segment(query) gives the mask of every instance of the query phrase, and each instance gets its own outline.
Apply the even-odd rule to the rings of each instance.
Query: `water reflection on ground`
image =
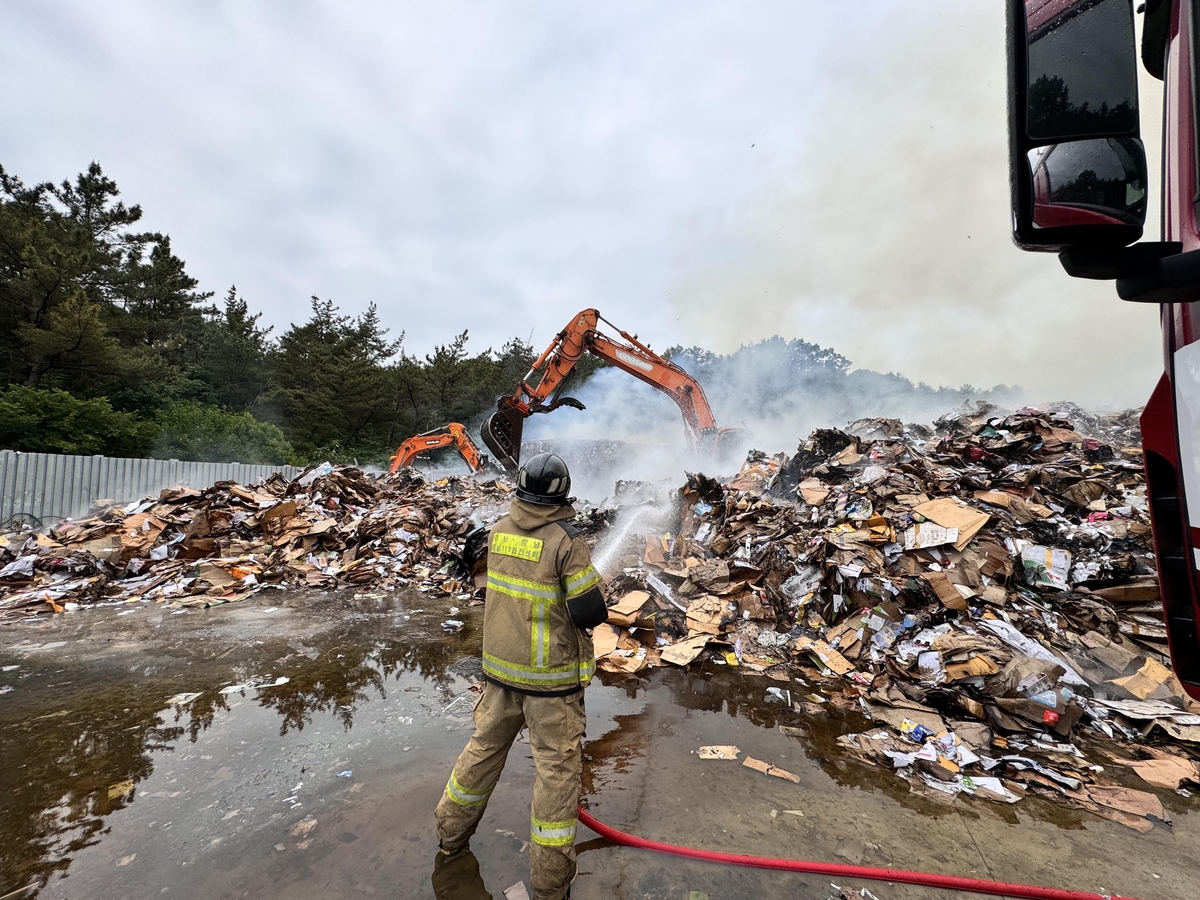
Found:
[[[478,675],[480,609],[462,609],[463,632],[443,633],[451,599],[415,594],[395,597],[294,598],[174,615],[163,609],[101,610],[0,632],[0,718],[0,895],[53,898],[121,896],[300,898],[337,896],[484,897],[528,878],[526,845],[532,769],[527,745],[518,740],[468,859],[452,867],[437,863],[431,816],[448,768],[470,731],[471,686]],[[1184,797],[1161,794],[1176,824],[1141,835],[1031,796],[1015,806],[968,801],[941,803],[911,792],[891,771],[848,760],[835,744],[838,735],[869,727],[857,710],[832,704],[808,715],[768,699],[766,678],[710,664],[693,670],[660,669],[629,676],[602,675],[588,693],[585,801],[602,820],[651,838],[734,852],[901,867],[1162,898],[1200,896],[1191,861],[1200,856],[1200,826]],[[623,896],[686,900],[690,892],[784,898],[830,896],[829,880],[723,868],[616,848],[583,833],[575,898]],[[694,751],[704,744],[730,744],[799,775],[797,785],[728,762],[699,760]],[[875,885],[880,900],[925,897],[920,889]]]
[[[438,627],[444,612],[419,610],[420,596],[381,612],[376,603],[367,616],[357,606],[337,611],[326,623],[286,621],[287,609],[230,610],[219,624],[211,621],[221,609],[175,617],[166,612],[136,610],[134,620],[109,609],[48,623],[19,626],[0,634],[0,687],[9,686],[0,701],[0,897],[26,886],[31,897],[56,873],[66,872],[75,853],[98,842],[108,816],[135,803],[139,788],[168,753],[179,756],[234,705],[250,704],[275,713],[279,737],[302,731],[319,716],[330,717],[348,733],[366,704],[387,699],[389,688],[419,682],[439,710],[469,685],[453,668],[479,651],[474,628],[449,636]],[[256,679],[281,685],[222,693],[222,688]],[[245,611],[245,622],[230,621]]]

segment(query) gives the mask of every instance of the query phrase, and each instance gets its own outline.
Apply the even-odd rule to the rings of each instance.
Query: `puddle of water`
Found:
[[[642,678],[626,676],[611,683],[642,702],[636,713],[615,716],[613,728],[589,743],[586,791],[591,812],[602,821],[645,838],[732,853],[897,868],[1152,898],[1200,897],[1200,876],[1194,862],[1200,849],[1200,817],[1191,812],[1196,803],[1164,790],[1158,792],[1175,823],[1142,835],[1117,824],[1032,796],[1013,806],[963,798],[945,804],[914,793],[892,771],[850,760],[836,746],[837,735],[868,729],[863,717],[827,706],[821,716],[808,717],[765,699],[766,688],[777,683],[710,665],[697,671],[662,669]],[[686,898],[690,889],[717,896],[829,897],[829,879],[780,873],[765,875],[623,849],[599,849],[587,858],[590,896]],[[798,784],[762,774],[729,760],[700,760],[696,748],[725,743],[800,776]],[[883,900],[950,896],[923,888],[849,881],[869,888]],[[803,737],[786,736],[777,725],[801,728]],[[621,859],[619,868],[601,861]]]
[[[219,609],[177,617],[151,608],[126,617],[108,609],[3,632],[0,659],[0,685],[12,688],[0,701],[0,895],[29,884],[46,897],[119,895],[135,883],[183,896],[214,896],[214,882],[190,883],[188,866],[224,869],[218,880],[234,886],[239,870],[259,868],[263,854],[302,842],[288,835],[293,824],[344,797],[359,799],[375,777],[391,768],[440,770],[462,743],[471,701],[454,701],[471,687],[469,658],[478,654],[478,610],[463,610],[468,625],[461,634],[447,635],[439,628],[446,610],[416,611],[429,599],[417,596],[384,610],[323,610],[319,615],[265,606]],[[267,674],[281,685],[222,694],[221,688]],[[199,692],[189,703],[170,705],[169,698]]]
[[[273,602],[173,615],[160,609],[100,610],[0,632],[0,677],[0,751],[0,897],[29,883],[41,898],[118,896],[298,898],[365,895],[432,898],[436,846],[431,817],[450,766],[470,732],[468,687],[477,671],[481,610],[463,609],[461,634],[441,632],[450,602],[421,595],[324,602],[276,595]],[[645,837],[731,852],[899,867],[1160,898],[1199,897],[1200,820],[1181,797],[1160,792],[1176,824],[1144,834],[1032,797],[1013,807],[969,800],[944,805],[914,794],[892,772],[847,759],[835,745],[836,735],[866,726],[853,712],[807,717],[764,699],[770,681],[712,665],[695,673],[672,669],[604,679],[589,690],[585,791],[591,811],[606,822]],[[829,879],[722,867],[612,847],[584,832],[574,898],[649,897],[685,900],[693,890],[717,897],[828,897]],[[528,874],[527,832],[533,768],[526,743],[517,742],[473,845],[484,882],[494,897]],[[694,751],[704,744],[731,744],[800,776],[794,785],[725,760],[699,760]],[[441,872],[442,899],[487,897],[472,871]],[[221,687],[268,674],[285,685],[222,695]],[[883,900],[925,897],[931,892],[894,885],[868,885]],[[181,707],[167,704],[175,694],[202,693]],[[782,734],[779,723],[803,729],[800,739]]]

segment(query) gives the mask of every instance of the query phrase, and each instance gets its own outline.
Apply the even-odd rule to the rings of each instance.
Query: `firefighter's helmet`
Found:
[[[547,452],[536,455],[523,464],[518,473],[516,495],[519,499],[542,505],[561,505],[567,503],[571,485],[571,479],[567,465],[558,455]]]

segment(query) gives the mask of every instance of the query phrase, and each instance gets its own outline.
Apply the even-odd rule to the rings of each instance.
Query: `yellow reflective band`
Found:
[[[469,792],[463,788],[452,771],[445,789],[446,795],[456,804],[464,806],[477,806],[485,803],[490,795],[491,789],[483,793],[475,793]]]
[[[568,599],[584,594],[601,582],[601,575],[593,566],[589,565],[585,569],[566,580],[566,595]]]
[[[485,652],[483,656],[482,665],[484,673],[506,681],[546,688],[575,685],[579,683],[581,667],[577,661],[564,666],[552,667],[538,667],[524,666],[502,659]]]
[[[487,588],[516,598],[536,601],[541,600],[552,602],[562,601],[562,590],[558,585],[522,579],[489,570],[487,576]]]
[[[500,532],[493,532],[490,551],[503,555],[534,562],[540,561],[543,545],[543,540],[537,538]]]
[[[531,840],[539,845],[552,847],[567,846],[573,843],[575,839],[578,821],[574,819],[559,821],[544,821],[531,817]]]
[[[547,601],[535,601],[533,605],[533,624],[531,630],[531,646],[530,665],[537,670],[546,667],[549,654],[549,610]]]

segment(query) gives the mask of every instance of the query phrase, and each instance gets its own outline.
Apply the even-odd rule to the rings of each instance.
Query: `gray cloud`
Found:
[[[859,3],[850,17],[833,4],[627,3],[174,3],[29,0],[7,4],[0,36],[0,76],[6,86],[6,128],[0,131],[0,162],[27,180],[62,178],[96,158],[163,231],[205,288],[220,292],[232,282],[278,327],[306,315],[309,294],[331,297],[350,312],[378,302],[384,322],[419,352],[467,326],[480,346],[521,334],[542,345],[578,309],[590,305],[659,346],[690,340],[722,349],[778,331],[834,346],[860,365],[895,370],[938,383],[1016,381],[1079,397],[1114,370],[1128,373],[1112,396],[1131,403],[1145,396],[1155,361],[1149,311],[1121,309],[1108,286],[1068,282],[1050,259],[1024,257],[1009,245],[1005,225],[1001,3]],[[996,349],[982,355],[972,340],[983,329]]]
[[[98,158],[156,225],[172,232],[178,250],[206,286],[219,290],[232,281],[279,326],[305,311],[309,293],[331,296],[351,311],[375,300],[392,329],[407,329],[417,350],[467,325],[486,343],[534,330],[545,341],[580,307],[594,305],[663,341],[673,337],[670,309],[662,300],[676,219],[731,203],[753,185],[757,165],[795,148],[802,123],[797,116],[819,75],[806,60],[819,37],[821,16],[776,4],[744,10],[725,4],[359,3],[191,4],[38,2],[17,4],[0,36],[0,71],[10,89],[0,160],[29,180],[62,177]]]

